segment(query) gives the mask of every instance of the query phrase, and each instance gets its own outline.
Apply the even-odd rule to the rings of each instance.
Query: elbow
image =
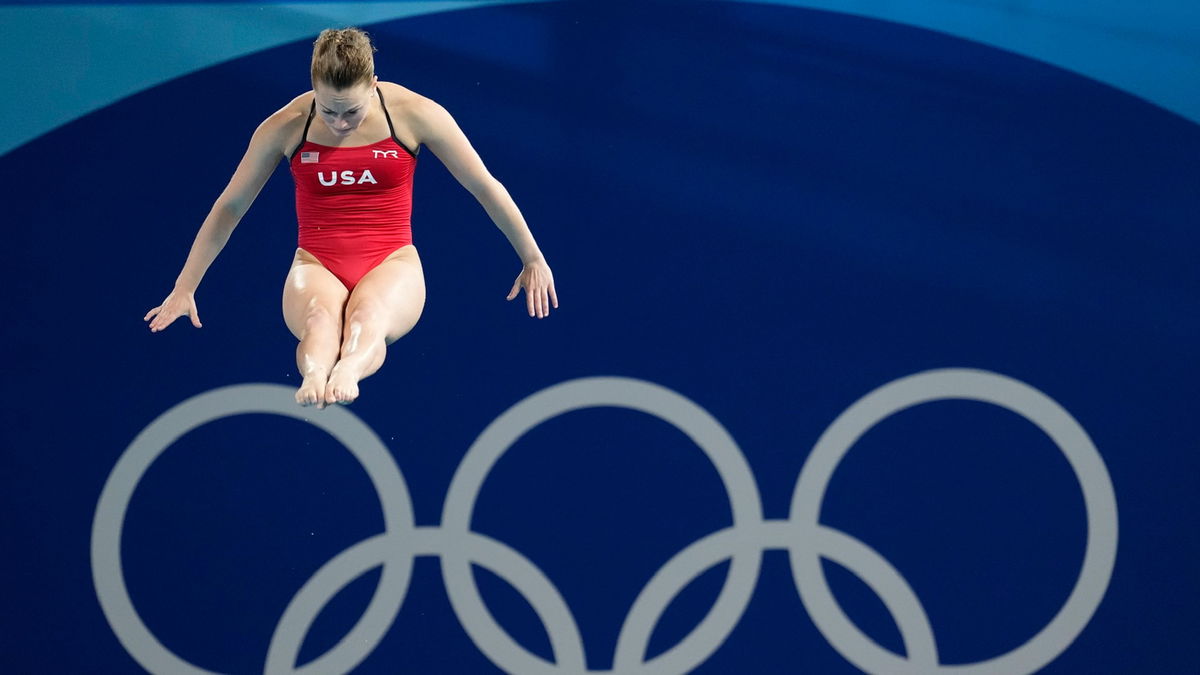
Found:
[[[496,179],[489,175],[488,176],[467,186],[468,189],[475,198],[483,204],[494,203],[504,197],[507,193],[503,185]]]
[[[246,209],[232,200],[218,200],[213,206],[209,221],[212,226],[212,233],[214,237],[223,240],[228,238],[244,214]]]
[[[213,210],[221,222],[230,221],[237,223],[248,209],[248,205],[241,203],[236,199],[220,198],[214,205]]]

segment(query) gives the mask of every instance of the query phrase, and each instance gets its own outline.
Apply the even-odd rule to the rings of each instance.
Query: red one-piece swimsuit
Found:
[[[311,254],[350,290],[371,270],[397,249],[412,243],[411,229],[412,185],[417,155],[398,140],[381,93],[376,89],[392,136],[373,144],[351,147],[325,146],[308,141],[307,136],[315,110],[315,100],[306,122],[301,144],[293,153],[289,162],[295,185],[295,197],[298,226],[298,246]]]

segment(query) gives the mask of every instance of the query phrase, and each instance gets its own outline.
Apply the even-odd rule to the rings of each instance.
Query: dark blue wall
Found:
[[[350,411],[378,435],[403,473],[418,527],[440,526],[451,480],[476,436],[512,405],[547,386],[592,375],[636,378],[678,392],[723,425],[745,457],[765,520],[787,520],[799,474],[822,432],[860,397],[893,380],[935,368],[997,372],[1045,394],[1030,405],[1049,416],[1061,405],[1104,459],[1079,477],[1055,442],[1024,415],[961,388],[878,422],[857,441],[828,481],[819,523],[861,541],[899,572],[928,617],[940,664],[971,664],[1012,653],[1049,625],[1075,587],[1090,539],[1082,484],[1113,488],[1118,515],[1095,546],[1116,546],[1115,568],[1090,590],[1100,597],[1046,659],[1012,657],[1002,672],[1090,673],[1191,672],[1200,656],[1191,638],[1198,626],[1196,400],[1200,126],[1122,93],[1028,59],[943,35],[845,15],[753,4],[549,3],[447,13],[374,25],[378,73],[445,104],[522,208],[556,273],[562,310],[538,323],[503,298],[520,266],[502,236],[429,152],[420,156],[413,225],[430,295],[421,324],[395,346]],[[307,87],[307,40],[192,73],[93,113],[0,157],[10,269],[3,335],[11,400],[4,415],[0,495],[5,515],[5,672],[138,672],[96,597],[93,529],[100,492],[128,446],[155,418],[189,397],[235,383],[295,384],[293,340],[280,320],[279,293],[296,242],[290,178],[279,174],[268,185],[197,293],[203,330],[181,324],[151,336],[140,319],[168,291],[194,233],[261,119]],[[327,560],[385,529],[379,501],[361,465],[332,438],[296,419],[253,413],[206,423],[173,443],[135,485],[118,547],[131,602],[155,638],[180,659],[213,672],[260,672],[284,608]],[[645,411],[588,406],[538,424],[495,464],[475,503],[471,528],[524,555],[557,587],[580,632],[590,670],[610,669],[624,618],[649,579],[685,547],[734,523],[734,511],[715,466],[686,434]],[[701,673],[857,673],[864,663],[836,650],[798,594],[785,544],[828,536],[799,526],[788,535],[759,532],[744,549],[766,550],[750,602],[729,634],[707,639]],[[415,530],[413,579],[394,623],[354,672],[495,672],[498,666],[453,610],[438,561],[469,538]],[[883,648],[906,655],[897,620],[856,572],[826,559],[822,568],[849,619]],[[474,573],[494,619],[535,656],[557,658],[529,600],[482,563]],[[648,658],[672,648],[707,614],[732,566],[721,561],[673,601],[650,638]],[[303,641],[300,663],[321,656],[359,619],[381,576],[376,568],[354,582],[325,609]],[[983,379],[983,391],[1002,398],[1006,379]]]

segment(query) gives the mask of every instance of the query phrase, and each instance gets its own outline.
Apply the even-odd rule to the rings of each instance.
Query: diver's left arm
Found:
[[[489,173],[481,159],[455,121],[445,109],[429,99],[422,99],[413,108],[413,126],[420,139],[443,163],[455,178],[478,200],[497,227],[503,232],[523,263],[523,268],[506,299],[512,300],[525,287],[528,315],[542,318],[549,315],[550,309],[558,306],[552,273],[519,209],[503,185]]]

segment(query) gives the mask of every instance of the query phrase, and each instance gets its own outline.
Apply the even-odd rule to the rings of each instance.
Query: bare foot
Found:
[[[338,403],[345,405],[352,403],[359,396],[359,389],[358,385],[359,379],[358,374],[346,368],[342,368],[339,363],[333,370],[324,391],[324,401],[328,404]]]
[[[324,396],[328,379],[323,371],[305,377],[302,384],[296,393],[295,399],[298,404],[304,407],[316,405],[318,409],[324,408],[325,404]]]

